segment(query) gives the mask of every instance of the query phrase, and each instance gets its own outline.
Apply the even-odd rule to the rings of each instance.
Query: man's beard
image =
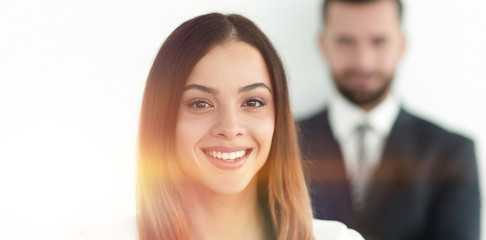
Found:
[[[349,70],[340,75],[333,74],[334,81],[339,92],[347,99],[353,103],[359,106],[371,106],[375,105],[382,100],[385,94],[387,94],[391,84],[393,78],[393,74],[389,75],[377,72],[368,73],[364,73],[360,71],[356,70]],[[375,78],[378,78],[381,85],[375,90],[369,91],[360,89],[356,89],[343,84],[343,82],[347,82],[346,78],[354,77],[357,75],[370,75]]]

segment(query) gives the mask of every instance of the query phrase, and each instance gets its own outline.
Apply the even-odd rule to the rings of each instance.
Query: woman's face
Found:
[[[219,194],[233,194],[242,192],[254,178],[256,174],[264,164],[269,154],[275,123],[275,110],[271,82],[263,57],[257,49],[246,43],[239,41],[232,41],[213,47],[196,65],[187,81],[179,109],[176,130],[176,151],[178,163],[186,177],[198,185],[198,189]]]

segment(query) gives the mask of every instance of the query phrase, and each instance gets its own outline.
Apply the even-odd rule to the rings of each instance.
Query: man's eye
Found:
[[[243,107],[258,108],[262,107],[266,104],[264,100],[260,99],[248,99],[243,105]]]
[[[353,43],[351,39],[347,38],[338,38],[337,43],[340,45],[345,46],[349,46]]]
[[[188,106],[189,108],[195,111],[205,111],[213,108],[213,105],[208,102],[209,101],[203,100],[194,100],[190,102],[189,101]]]
[[[377,38],[373,40],[373,44],[378,47],[385,45],[386,41],[386,39],[384,38]]]

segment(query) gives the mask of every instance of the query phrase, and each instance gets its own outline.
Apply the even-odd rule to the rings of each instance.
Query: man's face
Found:
[[[335,83],[339,91],[352,102],[366,109],[370,109],[380,102],[388,94],[390,85],[395,69],[404,49],[405,41],[400,24],[398,9],[394,1],[384,0],[380,0],[361,4],[341,2],[333,2],[329,4],[324,31],[319,39],[321,48],[330,66]]]

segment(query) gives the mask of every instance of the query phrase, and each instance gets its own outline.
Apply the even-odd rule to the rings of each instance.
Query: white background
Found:
[[[328,94],[332,89],[326,68],[316,46],[316,38],[320,27],[319,0],[298,1],[274,0],[229,1],[225,0],[129,1],[101,0],[68,1],[0,0],[0,239],[71,239],[84,227],[116,221],[134,214],[134,185],[135,147],[140,104],[145,80],[155,55],[164,40],[173,29],[189,18],[212,11],[243,14],[257,23],[272,40],[282,56],[289,75],[293,109],[296,116],[303,117],[322,107]],[[409,39],[407,52],[400,66],[394,86],[395,92],[409,109],[450,129],[464,134],[476,140],[481,176],[485,173],[486,143],[485,83],[486,71],[486,16],[483,11],[486,7],[486,2],[474,0],[451,1],[435,0],[420,1],[409,0],[404,3],[406,12],[404,27]]]

